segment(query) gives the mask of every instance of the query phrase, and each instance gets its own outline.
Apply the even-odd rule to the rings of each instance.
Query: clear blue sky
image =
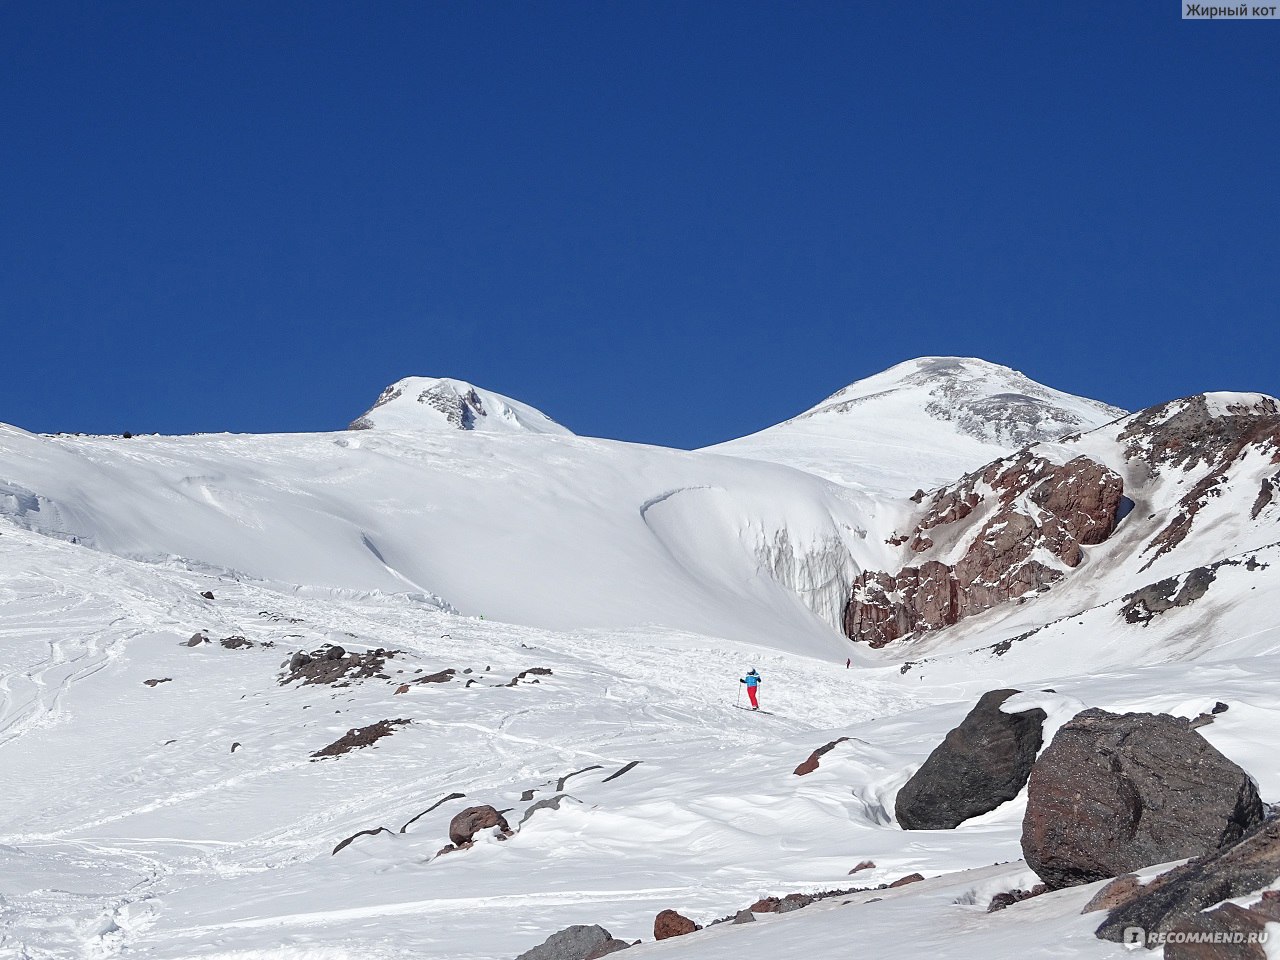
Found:
[[[801,411],[844,384],[918,354],[974,355],[1010,365],[1049,385],[1132,408],[1212,388],[1280,392],[1280,22],[1181,22],[1178,0],[1143,2],[512,2],[7,2],[0,2],[0,321],[6,358],[0,383],[0,419],[37,431],[295,431],[339,428],[369,405],[386,383],[406,375],[456,376],[536,405],[580,433],[692,447],[751,432]]]

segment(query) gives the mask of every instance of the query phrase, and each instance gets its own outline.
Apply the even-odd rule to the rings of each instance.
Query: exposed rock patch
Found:
[[[242,636],[236,635],[221,639],[219,642],[222,647],[229,649],[237,649],[252,648],[256,644]]]
[[[362,653],[348,653],[343,647],[330,644],[326,644],[320,648],[309,653],[298,651],[285,664],[286,673],[281,677],[280,684],[285,685],[295,681],[305,684],[331,684],[335,686],[347,686],[352,681],[375,677],[382,679],[390,679],[384,672],[386,661],[402,651],[379,648]]]
[[[410,719],[396,719],[394,720],[385,720],[360,728],[353,728],[342,737],[311,755],[313,759],[339,756],[354,750],[373,745],[380,739],[391,735],[396,727],[412,723]]]
[[[354,841],[360,837],[365,836],[375,836],[382,833],[386,833],[394,836],[391,830],[385,827],[378,827],[357,832],[341,841],[332,849],[331,856],[335,855],[340,851],[348,846]]]
[[[1005,909],[1014,904],[1040,895],[1048,891],[1048,887],[1043,884],[1037,884],[1030,890],[1017,889],[996,894],[989,903],[987,911],[989,913]]]
[[[412,824],[422,817],[436,809],[443,804],[452,800],[464,798],[466,794],[453,792],[439,800],[406,822],[399,830],[400,833],[405,833]]]
[[[792,773],[797,776],[804,776],[818,769],[820,765],[820,758],[840,743],[850,739],[847,737],[840,737],[814,750],[807,759],[800,764]]]
[[[1043,738],[1044,710],[1036,708],[1014,714],[1002,712],[1001,704],[1021,691],[1006,689],[987,692],[957,727],[950,731],[921,767],[900,790],[895,801],[895,816],[904,830],[952,829],[970,818],[986,813],[1017,796],[1029,777]]]
[[[1203,469],[1201,477],[1179,501],[1166,524],[1142,551],[1151,554],[1144,569],[1185,540],[1201,510],[1225,488],[1231,467],[1247,449],[1271,457],[1272,462],[1280,462],[1280,409],[1274,399],[1260,395],[1222,409],[1203,395],[1177,400],[1147,409],[1134,416],[1119,436],[1131,461],[1145,463],[1155,475],[1171,470]],[[1254,506],[1259,514],[1269,501],[1262,490]]]
[[[151,679],[143,681],[144,684],[153,688],[161,683],[172,682],[172,678],[166,677],[165,678]]]
[[[1272,819],[1232,846],[1192,860],[1157,877],[1112,911],[1096,931],[1099,938],[1120,942],[1127,927],[1141,927],[1149,933],[1170,931],[1207,908],[1224,900],[1240,898],[1271,885],[1280,875],[1280,819]]]
[[[1022,847],[1027,864],[1053,889],[1097,881],[1159,863],[1210,853],[1233,843],[1262,820],[1264,808],[1248,775],[1196,733],[1185,719],[1164,715],[1140,714],[1117,715],[1090,708],[1063,725],[1035,765],[1029,779],[1027,812],[1023,822]]]
[[[952,564],[932,557],[903,567],[897,574],[865,570],[854,582],[844,617],[846,635],[877,648],[898,639],[949,626],[970,615],[1043,588],[1063,577],[1062,569],[1076,567],[1083,559],[1082,547],[1103,542],[1114,531],[1123,497],[1123,480],[1112,470],[1082,455],[1060,466],[1025,450],[1013,457],[1002,459],[934,493],[905,548],[913,554],[944,553],[969,536],[960,559]],[[955,526],[982,508],[985,519],[975,533],[972,523]]]

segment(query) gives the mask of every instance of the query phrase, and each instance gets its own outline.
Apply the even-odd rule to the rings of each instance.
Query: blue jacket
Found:
[[[755,687],[759,685],[762,679],[756,674],[749,674],[744,678],[739,681],[748,685],[748,687]]]

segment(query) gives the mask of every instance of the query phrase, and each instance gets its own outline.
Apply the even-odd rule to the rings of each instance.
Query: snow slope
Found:
[[[1124,410],[1048,388],[1009,368],[976,358],[926,357],[901,363],[883,372],[851,384],[798,416],[749,436],[708,447],[710,451],[790,465],[859,489],[880,494],[903,495],[942,484],[1020,447],[1099,426],[1123,415]]]
[[[892,818],[895,793],[985,690],[1011,685],[1037,691],[1057,722],[1084,706],[1200,715],[1221,700],[1231,707],[1201,733],[1256,778],[1265,801],[1280,802],[1280,638],[1271,615],[1280,582],[1280,548],[1267,539],[1272,514],[1241,521],[1269,464],[1244,458],[1193,521],[1189,538],[1142,571],[1129,562],[1191,485],[1190,474],[1126,475],[1140,499],[1119,531],[1055,589],[898,648],[855,650],[831,628],[855,571],[886,566],[897,554],[887,541],[916,505],[872,490],[930,485],[905,476],[1008,446],[999,430],[980,440],[918,405],[932,389],[916,383],[915,412],[900,394],[902,423],[952,436],[904,461],[889,445],[862,445],[864,490],[751,457],[669,450],[525,429],[458,429],[407,392],[410,420],[336,434],[122,438],[38,436],[0,427],[0,767],[9,801],[0,808],[0,959],[133,958],[160,960],[510,960],[570,923],[600,923],[621,939],[651,941],[654,914],[673,907],[705,926],[767,895],[881,885],[918,871],[923,883],[843,895],[800,911],[632,948],[627,957],[920,958],[1122,957],[1127,950],[1092,937],[1098,918],[1078,915],[1093,887],[1062,891],[986,914],[992,895],[1034,883],[1018,848],[1025,795],[952,831],[902,832]],[[378,674],[339,685],[280,683],[291,655],[330,643],[352,651],[395,650]],[[516,834],[443,855],[451,816],[472,803],[502,808]],[[1165,577],[1181,584],[1207,564],[1213,577],[1195,602],[1134,619],[1123,594]],[[1120,425],[1043,448],[1113,461],[1124,445]],[[386,720],[408,720],[375,744],[332,759],[312,756],[350,730]],[[737,710],[741,675],[759,668],[766,715]],[[813,749],[841,736],[812,775],[792,773]],[[1267,399],[1213,395],[1211,413]],[[445,683],[412,682],[450,668]],[[213,642],[185,645],[200,630]]]
[[[881,511],[863,495],[777,465],[567,435],[378,429],[314,435],[151,437],[41,437],[0,427],[0,512],[33,529],[121,556],[224,572],[303,590],[404,592],[468,613],[541,627],[627,627],[649,623],[763,642],[843,660],[847,644],[835,627],[856,567],[877,558],[882,539],[865,533]]]

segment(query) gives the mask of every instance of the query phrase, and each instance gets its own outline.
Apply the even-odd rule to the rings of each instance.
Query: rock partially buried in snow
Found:
[[[502,813],[489,804],[466,808],[452,818],[449,828],[449,838],[454,845],[461,847],[471,843],[476,833],[482,830],[497,827],[503,836],[508,836],[513,832]]]
[[[654,935],[656,941],[686,935],[701,929],[699,925],[674,910],[668,909],[662,911],[656,916],[654,924]]]
[[[987,692],[957,727],[950,731],[911,779],[900,789],[895,802],[895,814],[900,825],[907,830],[950,829],[971,818],[988,812],[1017,796],[1027,782],[1042,742],[1045,711],[1036,707],[1013,715],[1000,710],[1002,703],[1021,691],[1007,689]]]
[[[553,934],[542,944],[520,955],[515,960],[595,960],[628,947],[626,942],[617,940],[604,928],[598,925],[573,925]]]
[[[1022,847],[1027,864],[1053,889],[1093,882],[1152,865],[1210,853],[1230,845],[1263,820],[1263,806],[1250,777],[1196,733],[1185,719],[1164,715],[1140,714],[1117,715],[1090,708],[1063,725],[1035,765],[1029,781],[1027,811],[1023,822]]]

